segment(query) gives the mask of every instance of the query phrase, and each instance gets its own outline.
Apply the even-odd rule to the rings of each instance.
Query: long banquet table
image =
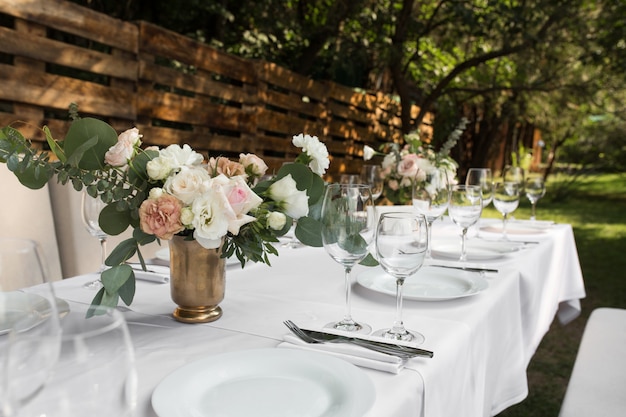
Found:
[[[404,320],[407,327],[421,332],[427,339],[421,347],[434,351],[434,358],[413,358],[397,373],[362,368],[371,379],[376,389],[376,401],[367,416],[403,417],[492,416],[527,397],[526,367],[556,315],[564,325],[578,316],[585,290],[572,229],[568,224],[555,224],[527,234],[510,234],[510,240],[527,242],[521,249],[498,258],[467,264],[497,269],[498,273],[485,273],[489,288],[471,296],[441,301],[404,300]],[[257,264],[227,267],[226,297],[222,304],[224,315],[213,323],[189,325],[174,321],[171,314],[175,307],[169,296],[169,285],[139,280],[134,301],[130,307],[121,307],[127,320],[136,352],[139,381],[139,416],[157,416],[151,405],[152,392],[162,379],[181,366],[206,356],[236,350],[278,347],[287,333],[283,320],[290,319],[301,325],[319,326],[341,317],[344,311],[344,284],[342,268],[327,255],[323,248],[300,247],[296,249],[280,248],[280,256],[271,258],[272,267]],[[355,319],[368,323],[375,329],[390,326],[395,316],[395,297],[366,287],[355,282],[352,287],[352,312]],[[89,304],[94,294],[82,284],[95,278],[93,273],[55,283],[57,296],[73,304]],[[448,218],[435,223],[433,242],[459,242],[459,230]],[[499,239],[498,234],[480,231],[480,236],[469,239]],[[353,277],[368,271],[368,267],[356,266]],[[437,264],[460,265],[458,261],[438,259]],[[480,224],[489,225],[490,220],[482,219]]]

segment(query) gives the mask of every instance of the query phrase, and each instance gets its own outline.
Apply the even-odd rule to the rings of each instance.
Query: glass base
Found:
[[[337,322],[332,322],[325,325],[324,328],[339,330],[347,332],[357,333],[362,334],[370,334],[372,330],[371,326],[367,324],[363,323],[358,323],[354,321],[346,321],[342,320]]]
[[[302,243],[295,239],[291,239],[291,240],[282,244],[281,247],[294,249],[302,247],[303,245]]]
[[[392,331],[391,328],[378,330],[372,334],[374,336],[381,337],[385,339],[412,342],[417,344],[421,344],[425,341],[425,337],[421,333],[413,331],[406,330],[398,332]]]
[[[82,286],[85,288],[96,290],[102,289],[103,285],[101,281],[102,280],[97,279],[86,283]]]

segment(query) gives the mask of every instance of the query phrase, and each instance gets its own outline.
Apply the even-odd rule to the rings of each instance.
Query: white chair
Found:
[[[598,308],[592,312],[586,325],[574,366],[560,412],[559,417],[621,417],[626,415],[626,309],[608,308]]]
[[[0,163],[0,183],[2,187],[3,201],[0,218],[0,236],[4,237],[23,238],[30,239],[38,243],[42,249],[48,271],[48,278],[53,281],[62,279],[62,272],[51,203],[47,185],[38,190],[31,190],[20,183],[17,178],[7,167],[5,163]]]

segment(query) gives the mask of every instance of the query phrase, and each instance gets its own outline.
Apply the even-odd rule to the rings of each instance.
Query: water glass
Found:
[[[493,196],[493,177],[491,169],[487,168],[470,168],[466,177],[465,185],[469,185],[480,186],[482,193],[482,204],[483,208],[487,207],[491,203]]]
[[[515,182],[497,182],[494,186],[494,197],[493,202],[496,209],[503,215],[502,234],[501,240],[509,240],[507,234],[506,230],[508,218],[508,215],[516,210],[519,204],[520,192],[520,185]]]
[[[530,220],[535,222],[536,218],[536,205],[539,199],[540,199],[545,195],[546,189],[544,178],[539,176],[534,176],[527,179],[525,183],[524,190],[527,197],[531,204],[531,215]]]
[[[412,201],[414,210],[425,217],[427,224],[428,239],[429,245],[426,256],[431,258],[432,233],[432,229],[434,221],[445,213],[450,201],[451,190],[448,178],[444,171],[436,171],[426,175],[423,179],[417,179],[413,182],[412,189]]]
[[[461,227],[462,231],[461,240],[461,252],[459,260],[463,262],[467,260],[466,242],[467,232],[468,228],[476,223],[480,218],[482,211],[482,192],[480,186],[454,185],[452,191],[448,212],[454,223]]]
[[[372,195],[372,199],[375,201],[382,195],[384,188],[384,180],[382,174],[382,170],[381,166],[377,165],[364,165],[361,170],[361,179],[362,183],[370,186],[371,191]]]

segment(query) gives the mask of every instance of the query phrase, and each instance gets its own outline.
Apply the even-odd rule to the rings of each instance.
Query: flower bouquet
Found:
[[[432,187],[439,190],[446,183],[450,185],[458,183],[456,176],[458,165],[449,155],[450,151],[455,145],[464,129],[467,122],[464,118],[451,134],[438,152],[428,143],[422,142],[417,131],[404,135],[405,145],[401,147],[396,143],[382,145],[383,152],[379,152],[366,145],[364,149],[364,160],[369,160],[378,154],[384,156],[382,163],[382,175],[384,179],[384,196],[395,205],[401,205],[410,204],[412,199],[412,187],[415,183],[424,181],[428,178]]]
[[[316,217],[324,188],[324,182],[320,177],[329,166],[328,150],[316,137],[302,134],[293,137],[293,144],[303,150],[294,163],[283,165],[272,179],[261,180],[268,168],[262,159],[253,154],[241,154],[237,162],[221,157],[211,157],[205,162],[204,157],[187,145],[171,145],[163,149],[152,147],[141,148],[141,135],[135,127],[118,135],[108,123],[92,118],[78,118],[74,111],[72,123],[63,142],[55,140],[47,127],[42,128],[51,152],[37,152],[16,128],[8,126],[0,130],[0,158],[25,186],[34,189],[41,188],[55,176],[60,183],[71,183],[78,192],[84,188],[93,197],[99,197],[107,204],[100,214],[99,225],[108,235],[118,235],[129,228],[133,229],[132,237],[121,242],[106,259],[107,269],[100,275],[103,286],[92,301],[92,305],[116,306],[121,298],[126,305],[131,305],[135,291],[135,277],[132,268],[125,263],[136,254],[145,270],[145,263],[139,247],[159,239],[167,240],[178,234],[196,240],[205,248],[218,248],[223,240],[222,257],[236,256],[243,266],[248,261],[270,264],[269,254],[278,255],[273,244],[290,229],[293,219],[298,219],[295,233],[299,240],[310,246],[321,246],[320,224]]]

